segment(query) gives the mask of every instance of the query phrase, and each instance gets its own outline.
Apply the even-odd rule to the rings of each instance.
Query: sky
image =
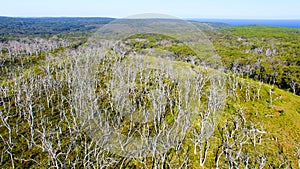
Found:
[[[171,15],[180,18],[204,18],[227,19],[300,19],[300,0],[147,0],[84,0],[0,0],[0,16],[37,17],[61,17],[63,16],[72,17],[76,16],[81,17],[112,17],[121,18],[136,14],[147,13],[158,13]]]

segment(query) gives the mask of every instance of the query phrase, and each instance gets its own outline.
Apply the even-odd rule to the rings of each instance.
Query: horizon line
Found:
[[[189,20],[197,19],[210,20],[299,20],[300,22],[300,18],[237,18],[231,17],[233,18],[225,17],[226,18],[218,17],[178,17],[178,19]],[[75,16],[66,15],[58,16],[53,15],[51,16],[22,16],[4,15],[0,15],[0,17],[17,18],[103,18],[120,19],[125,19],[128,17],[122,17],[104,16],[79,16],[81,15]],[[152,18],[155,19],[157,18]],[[158,17],[157,19],[159,19]]]

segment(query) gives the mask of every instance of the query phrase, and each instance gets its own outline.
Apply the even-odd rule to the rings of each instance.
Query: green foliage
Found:
[[[300,45],[299,40],[300,38],[299,29],[293,28],[284,28],[260,26],[245,26],[241,27],[237,27],[221,29],[219,33],[209,32],[217,52],[221,57],[224,64],[228,70],[238,71],[242,73],[246,76],[265,83],[274,84],[283,89],[287,89],[299,95],[300,94],[298,76],[299,78],[299,71],[295,71],[290,69],[298,69],[300,65],[299,58],[299,53]],[[295,83],[295,86],[291,85]]]

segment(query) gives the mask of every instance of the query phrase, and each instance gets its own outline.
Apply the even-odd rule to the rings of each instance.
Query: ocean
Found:
[[[300,20],[261,20],[243,19],[189,19],[191,20],[203,22],[220,22],[228,24],[232,26],[240,26],[253,25],[257,25],[274,26],[281,27],[296,28],[300,28]]]

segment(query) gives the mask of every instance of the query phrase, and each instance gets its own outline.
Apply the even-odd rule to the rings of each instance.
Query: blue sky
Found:
[[[166,14],[182,18],[208,18],[231,19],[300,19],[300,0],[219,0],[153,0],[149,1],[137,0],[59,0],[0,0],[0,16],[7,16],[37,17],[46,16],[97,16],[118,17],[120,18],[136,14],[145,13],[159,13]]]

